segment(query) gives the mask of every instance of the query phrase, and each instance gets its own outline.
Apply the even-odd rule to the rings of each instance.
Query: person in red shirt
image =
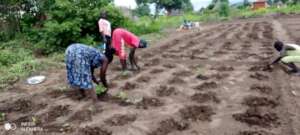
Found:
[[[122,70],[124,71],[127,70],[126,58],[127,56],[125,49],[125,45],[128,47],[130,47],[129,59],[132,69],[136,68],[138,70],[141,68],[137,65],[137,61],[134,55],[137,48],[145,48],[147,47],[147,43],[145,40],[141,39],[132,33],[122,28],[118,28],[113,31],[112,40],[112,45],[115,50],[115,53],[118,57],[119,55],[120,62],[122,66]]]

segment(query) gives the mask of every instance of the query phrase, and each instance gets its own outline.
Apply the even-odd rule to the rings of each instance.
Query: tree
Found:
[[[245,7],[251,6],[250,5],[249,0],[244,0],[243,5]]]
[[[149,0],[149,3],[151,3],[155,4],[155,16],[157,16],[157,15],[161,9],[165,9],[168,13],[169,15],[172,11],[173,10],[190,10],[192,9],[192,5],[190,1],[191,0]]]
[[[220,1],[220,5],[218,11],[220,16],[225,16],[226,18],[229,14],[229,9],[230,11],[229,5],[229,1],[227,0],[220,0],[219,3]]]
[[[146,4],[139,4],[135,10],[134,11],[135,14],[139,16],[149,16],[151,11],[150,10],[149,6]]]

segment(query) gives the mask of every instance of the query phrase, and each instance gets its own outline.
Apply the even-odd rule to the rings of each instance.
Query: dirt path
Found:
[[[5,120],[0,123],[9,122],[16,123],[18,129],[10,132],[0,128],[1,134],[49,134],[112,135],[248,135],[299,135],[299,108],[300,84],[296,83],[299,78],[287,75],[278,69],[264,71],[263,66],[275,56],[271,44],[279,37],[288,41],[290,37],[290,29],[284,27],[285,23],[281,20],[275,21],[270,18],[262,19],[258,18],[247,20],[230,22],[210,25],[199,31],[171,34],[171,37],[138,53],[142,70],[127,76],[121,76],[120,67],[118,62],[112,64],[109,69],[108,78],[111,84],[110,96],[102,97],[100,102],[94,106],[88,101],[81,99],[77,93],[68,89],[65,77],[65,69],[58,69],[41,73],[49,77],[46,82],[37,86],[28,86],[22,81],[17,83],[10,89],[1,93],[0,98],[0,111],[5,113]],[[28,132],[34,127],[40,127],[43,131]],[[136,103],[125,102],[125,98],[136,99]],[[291,91],[295,91],[298,95],[294,96]],[[121,91],[123,96],[116,97]],[[24,125],[24,121],[32,125]]]

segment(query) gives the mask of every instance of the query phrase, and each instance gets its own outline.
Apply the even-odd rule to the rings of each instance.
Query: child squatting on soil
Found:
[[[96,48],[90,47],[86,45],[77,43],[74,43],[69,46],[66,50],[65,54],[65,58],[67,73],[67,77],[68,81],[72,88],[73,88],[80,91],[80,93],[83,97],[89,95],[93,100],[95,102],[97,101],[97,97],[93,83],[99,84],[99,83],[98,79],[94,76],[94,69],[100,67],[100,78],[103,85],[106,89],[105,93],[106,92],[108,91],[108,87],[106,79],[106,73],[108,65],[111,61],[108,60],[107,57],[98,50]]]
[[[147,43],[145,40],[141,39],[132,33],[122,28],[118,28],[113,31],[112,42],[113,47],[115,50],[116,55],[118,55],[120,60],[121,66],[122,64],[122,69],[123,71],[127,70],[126,58],[125,45],[125,44],[129,47],[130,47],[129,59],[131,66],[132,69],[135,70],[134,68],[136,68],[138,71],[140,68],[137,64],[137,60],[135,57],[135,52],[137,48],[145,48],[147,47]]]
[[[298,67],[293,63],[300,63],[300,46],[295,44],[284,44],[284,43],[280,41],[276,41],[274,44],[274,48],[279,52],[280,52],[280,56],[276,59],[270,64],[267,66],[271,68],[272,65],[279,62],[280,61],[284,64],[291,68],[290,73],[296,73],[296,75],[300,75],[300,73]]]

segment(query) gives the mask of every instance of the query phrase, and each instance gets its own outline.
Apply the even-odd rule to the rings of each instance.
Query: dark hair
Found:
[[[139,47],[137,48],[147,48],[148,46],[148,45],[147,41],[146,41],[142,39],[140,39]]]
[[[105,55],[107,58],[109,63],[111,63],[113,60],[113,56],[115,53],[115,49],[113,48],[108,47],[107,49],[106,47]]]
[[[107,12],[105,11],[101,11],[100,14],[100,18],[107,19]]]
[[[277,51],[281,51],[282,50],[284,45],[283,42],[279,41],[277,41],[274,43],[274,47]]]

